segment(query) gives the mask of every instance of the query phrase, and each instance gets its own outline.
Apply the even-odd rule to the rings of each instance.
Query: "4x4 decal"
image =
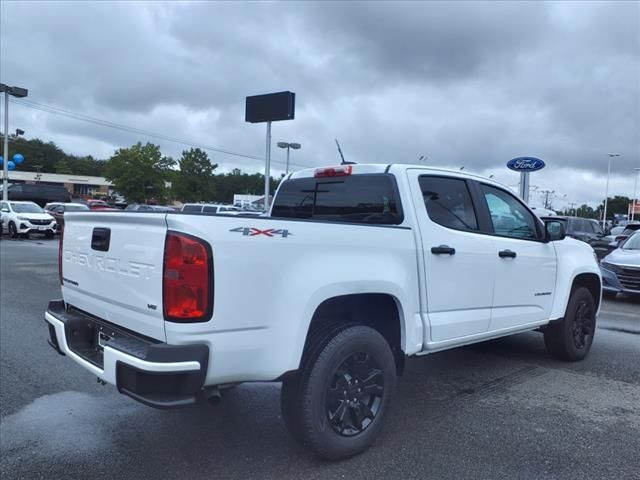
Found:
[[[243,236],[253,236],[264,235],[268,237],[273,237],[278,235],[285,238],[293,234],[286,229],[259,229],[255,227],[238,227],[228,230],[231,232],[238,233],[242,233]]]

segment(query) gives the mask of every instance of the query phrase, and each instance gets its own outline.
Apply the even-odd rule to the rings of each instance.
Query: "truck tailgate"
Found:
[[[70,213],[65,216],[65,222],[62,255],[63,299],[70,305],[107,321],[161,341],[166,341],[162,302],[162,276],[164,247],[167,228],[164,214],[151,214],[108,212],[94,212],[87,213]]]

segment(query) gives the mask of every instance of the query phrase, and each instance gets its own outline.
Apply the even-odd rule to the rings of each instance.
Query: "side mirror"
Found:
[[[566,237],[566,232],[564,224],[559,221],[550,220],[545,222],[545,240],[548,242],[562,240]]]

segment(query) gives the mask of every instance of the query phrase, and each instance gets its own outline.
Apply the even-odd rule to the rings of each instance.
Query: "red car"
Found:
[[[87,200],[87,205],[91,210],[108,211],[118,211],[120,210],[111,206],[103,200]]]

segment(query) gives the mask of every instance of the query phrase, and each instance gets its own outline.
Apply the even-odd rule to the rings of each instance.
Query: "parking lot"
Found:
[[[158,411],[119,395],[113,386],[101,386],[87,371],[58,355],[48,346],[43,314],[49,300],[61,296],[57,273],[57,239],[11,240],[5,236],[0,242],[0,361],[1,450],[0,471],[2,478],[169,478],[422,478],[480,478],[531,479],[639,478],[640,462],[640,299],[625,297],[603,302],[593,349],[586,361],[570,364],[549,360],[540,334],[534,332],[410,360],[398,388],[393,410],[381,439],[371,449],[358,457],[335,463],[318,460],[292,440],[280,419],[279,384],[244,384],[226,393],[218,406],[196,406],[174,411]]]

